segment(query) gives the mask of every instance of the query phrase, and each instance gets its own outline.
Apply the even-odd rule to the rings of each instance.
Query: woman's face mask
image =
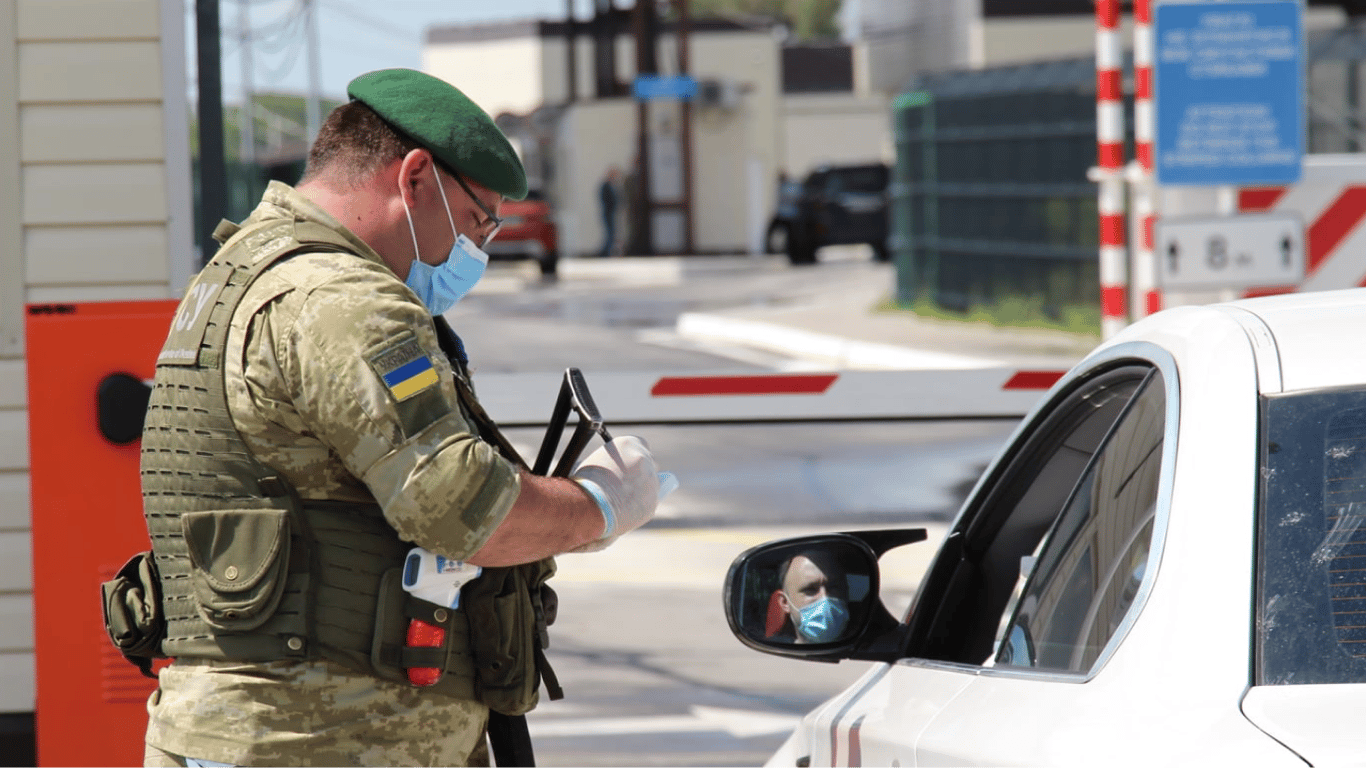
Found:
[[[405,284],[414,291],[422,302],[434,316],[441,315],[467,294],[482,277],[488,262],[488,256],[466,236],[457,232],[439,175],[433,166],[441,196],[455,240],[448,257],[443,263],[433,266],[422,261],[410,212],[405,200],[404,205],[414,245],[415,258],[410,266]]]
[[[800,622],[796,630],[802,638],[812,643],[823,643],[837,640],[848,623],[849,613],[844,601],[837,598],[824,597],[800,609]]]

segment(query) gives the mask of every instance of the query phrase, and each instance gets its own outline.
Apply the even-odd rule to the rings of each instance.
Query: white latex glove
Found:
[[[600,538],[571,551],[588,552],[603,550],[620,536],[643,525],[653,517],[661,495],[661,478],[647,444],[643,439],[631,435],[616,438],[589,454],[569,477],[581,485],[597,503],[604,519],[604,529]]]

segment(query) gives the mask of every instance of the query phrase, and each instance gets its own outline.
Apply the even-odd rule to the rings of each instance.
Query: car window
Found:
[[[1263,400],[1264,435],[1259,518],[1255,682],[1260,685],[1366,683],[1366,390],[1340,390],[1275,396]]]
[[[865,168],[847,169],[836,175],[838,182],[837,187],[839,191],[847,190],[852,192],[869,193],[881,192],[887,185],[887,173],[885,169],[874,167]]]
[[[1001,643],[995,664],[1082,673],[1089,671],[1132,607],[1148,563],[1155,514],[1165,422],[1164,393],[1155,375],[1144,385],[1092,461],[1055,524],[1028,562],[1032,565],[1001,634],[1014,640]]]
[[[1166,411],[1163,376],[1148,364],[1113,363],[1078,379],[1037,414],[1003,453],[946,537],[910,611],[907,656],[977,665],[997,663],[998,654],[1007,653],[1013,666],[1037,666],[1041,657],[1056,669],[1080,669],[1090,664],[1127,615],[1146,567]]]

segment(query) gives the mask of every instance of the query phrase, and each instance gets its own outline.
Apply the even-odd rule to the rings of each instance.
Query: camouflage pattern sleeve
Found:
[[[449,364],[440,350],[430,317],[408,289],[383,266],[344,254],[301,254],[274,268],[261,279],[254,312],[245,301],[233,323],[249,322],[242,335],[243,385],[235,402],[250,403],[246,415],[233,403],[234,419],[262,461],[285,472],[305,498],[353,498],[363,491],[354,482],[357,477],[378,503],[400,537],[456,560],[475,554],[505,517],[520,489],[517,470],[479,437],[460,410]]]

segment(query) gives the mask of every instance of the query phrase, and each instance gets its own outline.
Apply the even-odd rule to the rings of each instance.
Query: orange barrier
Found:
[[[155,360],[169,329],[176,301],[29,305],[26,332],[37,696],[36,715],[38,765],[142,765],[146,698],[156,685],[124,660],[105,637],[99,584],[111,577],[132,554],[150,548],[141,511],[138,440],[117,444],[105,437],[97,410],[97,390],[113,375],[123,373],[139,381],[153,378]],[[126,407],[106,413],[106,426],[135,424],[142,420]]]

